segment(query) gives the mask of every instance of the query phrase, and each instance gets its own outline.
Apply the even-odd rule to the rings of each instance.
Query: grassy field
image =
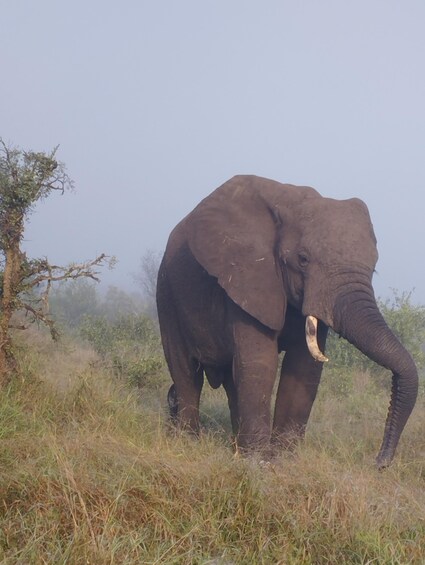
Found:
[[[206,391],[202,406],[205,431],[199,441],[173,434],[168,428],[163,404],[169,380],[164,375],[157,388],[133,390],[110,374],[92,351],[69,341],[55,346],[40,334],[32,334],[19,352],[23,374],[0,398],[0,563],[5,564],[297,564],[423,564],[425,560],[425,441],[425,407],[422,395],[403,436],[393,467],[381,473],[374,468],[374,458],[380,443],[389,397],[388,392],[377,389],[367,375],[355,375],[348,393],[334,394],[330,377],[325,376],[304,443],[294,455],[284,454],[268,468],[255,459],[235,459],[231,447],[227,409],[223,396],[218,391]]]

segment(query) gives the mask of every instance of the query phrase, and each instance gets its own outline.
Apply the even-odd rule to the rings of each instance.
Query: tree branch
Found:
[[[40,261],[38,265],[34,265],[35,268],[33,272],[35,278],[31,278],[28,284],[29,287],[35,287],[46,281],[50,284],[54,282],[62,281],[66,279],[75,279],[83,277],[90,278],[99,283],[98,272],[93,270],[94,267],[103,266],[106,262],[110,267],[116,259],[101,254],[93,260],[78,264],[72,264],[67,267],[63,267],[55,265],[50,265],[46,259]]]
[[[63,267],[55,265],[51,265],[46,258],[29,262],[24,270],[23,279],[21,283],[21,289],[17,298],[17,309],[21,308],[33,317],[33,321],[40,321],[49,327],[53,339],[58,339],[59,333],[55,327],[55,321],[49,317],[49,296],[52,285],[52,283],[67,280],[74,280],[80,278],[89,278],[99,283],[98,272],[94,268],[107,265],[110,268],[114,267],[115,257],[109,257],[102,253],[102,254],[92,260],[77,264],[72,264],[67,267]],[[34,288],[45,285],[40,294],[34,294]]]
[[[33,321],[40,321],[49,327],[50,332],[53,340],[57,340],[60,334],[55,325],[55,321],[53,319],[49,318],[47,314],[44,314],[41,310],[37,310],[28,304],[26,303],[22,303],[23,308],[29,313],[33,316]]]

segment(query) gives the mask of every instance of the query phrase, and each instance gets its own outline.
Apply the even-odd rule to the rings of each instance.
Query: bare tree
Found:
[[[133,275],[134,280],[141,288],[147,304],[147,309],[150,315],[156,318],[156,293],[157,277],[162,254],[157,251],[150,249],[148,249],[141,258],[140,263],[139,271]]]

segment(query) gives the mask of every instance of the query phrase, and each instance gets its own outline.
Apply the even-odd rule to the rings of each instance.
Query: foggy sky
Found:
[[[71,2],[10,0],[0,2],[0,137],[26,149],[49,150],[60,143],[58,155],[76,184],[76,194],[54,195],[38,206],[26,230],[25,247],[31,256],[48,256],[52,262],[65,263],[92,258],[103,251],[120,261],[113,272],[104,272],[104,282],[132,289],[132,275],[146,249],[163,250],[172,227],[211,191],[235,174],[256,174],[289,183],[313,186],[324,195],[340,199],[358,196],[368,204],[377,237],[380,256],[374,281],[377,295],[391,296],[391,288],[408,291],[415,288],[414,299],[425,304],[425,283],[423,254],[425,185],[425,9],[424,0],[358,0],[354,2],[303,0],[169,0],[75,1]]]

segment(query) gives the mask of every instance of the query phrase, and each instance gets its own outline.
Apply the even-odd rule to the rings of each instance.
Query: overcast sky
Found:
[[[59,155],[77,185],[75,194],[53,195],[38,207],[27,229],[25,246],[29,254],[64,263],[92,258],[101,251],[116,256],[119,262],[114,272],[103,275],[106,282],[130,289],[141,258],[147,249],[163,250],[171,228],[205,196],[234,174],[251,173],[290,183],[315,186],[323,195],[343,199],[357,195],[367,203],[374,223],[380,255],[374,282],[377,295],[391,296],[390,289],[415,290],[414,299],[425,304],[424,232],[425,226],[425,6],[424,0],[262,0],[112,0],[36,0],[0,0],[0,137],[25,149],[48,150],[60,143]]]

